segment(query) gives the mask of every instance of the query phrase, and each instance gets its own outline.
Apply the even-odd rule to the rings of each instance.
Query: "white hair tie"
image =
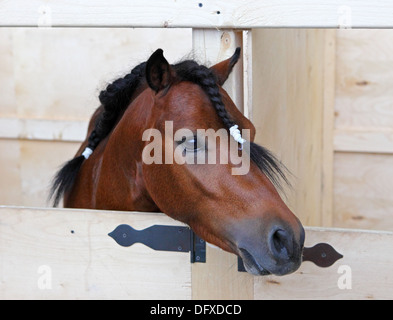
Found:
[[[93,150],[91,148],[87,147],[86,147],[82,154],[82,157],[83,155],[85,159],[88,159],[93,152]]]
[[[240,131],[238,128],[238,125],[234,125],[229,129],[230,133],[230,134],[234,139],[236,141],[241,144],[242,144],[247,141],[246,140],[242,138]]]

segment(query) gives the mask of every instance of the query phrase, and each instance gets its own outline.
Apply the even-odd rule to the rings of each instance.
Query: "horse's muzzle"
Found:
[[[270,274],[281,275],[285,275],[296,271],[299,267],[301,263],[305,236],[304,230],[299,221],[299,225],[295,228],[290,228],[279,223],[275,223],[270,226],[269,230],[257,228],[253,226],[248,229],[248,235],[237,241],[238,255],[242,258],[246,271],[254,275],[266,275]],[[256,235],[255,229],[260,229]]]

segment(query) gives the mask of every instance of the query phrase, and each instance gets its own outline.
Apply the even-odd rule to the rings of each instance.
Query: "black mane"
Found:
[[[101,91],[99,95],[99,99],[103,108],[96,121],[94,129],[88,138],[88,143],[87,147],[94,150],[98,145],[112,130],[131,102],[131,99],[137,88],[142,84],[146,83],[146,62],[143,62],[131,70],[131,72],[124,77],[116,80],[107,86],[105,90]],[[236,124],[227,111],[223,103],[216,77],[212,70],[192,60],[186,60],[172,66],[176,73],[176,76],[182,81],[190,81],[200,86],[209,98],[213,106],[224,125],[228,129]],[[250,158],[258,167],[272,182],[277,187],[282,190],[281,181],[283,180],[289,184],[285,174],[287,170],[280,161],[275,158],[270,151],[254,143],[250,142]],[[57,207],[65,192],[71,190],[85,157],[81,155],[65,163],[55,176],[53,180],[50,192],[49,199],[53,199],[53,206]]]

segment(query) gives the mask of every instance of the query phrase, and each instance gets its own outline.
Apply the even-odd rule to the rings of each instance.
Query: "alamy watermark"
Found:
[[[43,290],[51,290],[52,288],[52,269],[50,266],[46,265],[42,265],[38,267],[37,272],[39,276],[37,281],[37,285],[38,289]]]
[[[166,121],[163,135],[159,129],[148,129],[143,132],[142,140],[150,142],[144,148],[142,154],[142,161],[146,164],[178,164],[182,165],[187,164],[231,164],[232,175],[245,175],[249,172],[250,166],[250,143],[246,143],[240,144],[234,140],[226,129],[221,129],[217,130],[211,129],[198,129],[195,131],[185,128],[179,129],[174,132],[173,121]],[[250,130],[248,129],[242,129],[242,136],[250,136]]]
[[[351,290],[352,288],[352,270],[350,266],[346,265],[340,265],[337,272],[339,274],[341,274],[341,276],[339,276],[337,283],[338,288],[342,290]]]

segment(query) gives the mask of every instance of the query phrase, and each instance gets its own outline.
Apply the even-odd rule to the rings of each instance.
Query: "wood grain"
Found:
[[[107,234],[123,223],[129,224],[138,229],[143,229],[153,224],[182,225],[162,214],[105,212],[81,210],[13,208],[0,207],[0,299],[174,299],[191,299],[191,271],[189,253],[165,252],[157,252],[139,244],[126,248],[120,246]],[[43,289],[39,284],[40,277],[43,276],[41,266],[45,266],[51,270],[51,289]]]
[[[334,148],[336,152],[334,160],[334,226],[339,227],[372,229],[393,230],[393,225],[391,221],[393,202],[391,183],[393,176],[393,95],[391,89],[393,85],[393,59],[391,55],[393,35],[392,30],[337,30],[336,68],[336,92],[335,115]]]
[[[47,201],[51,181],[57,170],[64,162],[73,157],[79,147],[79,143],[64,142],[24,140],[4,139],[0,139],[0,150],[2,150],[0,157],[0,171],[1,175],[0,182],[0,205],[19,205],[41,207],[52,206]]]
[[[0,207],[0,299],[173,299],[219,299],[230,299],[236,296],[241,299],[392,299],[393,276],[390,269],[393,259],[393,233],[338,229],[306,228],[306,247],[322,242],[328,242],[345,257],[328,268],[320,268],[309,262],[304,262],[298,271],[290,275],[280,277],[274,276],[257,277],[237,272],[236,257],[210,245],[206,264],[199,264],[201,272],[192,274],[201,278],[196,284],[194,278],[191,285],[191,266],[188,253],[168,252],[158,252],[137,244],[127,248],[120,247],[107,234],[120,224],[126,223],[139,230],[155,224],[170,225],[182,225],[160,213],[147,213],[11,207]],[[339,271],[342,266],[350,267],[351,274],[351,289],[340,288],[337,283],[342,275]],[[51,288],[40,287],[43,268],[51,271]]]
[[[337,35],[336,68],[336,104],[335,108],[336,116],[335,125],[337,129],[359,129],[363,128],[367,130],[374,128],[378,129],[385,128],[393,129],[393,93],[391,89],[393,85],[393,58],[391,54],[393,47],[393,30],[338,30]]]
[[[1,102],[0,117],[9,118],[78,121],[88,121],[91,115],[99,105],[98,95],[101,90],[114,80],[127,74],[136,65],[147,60],[151,53],[157,49],[162,48],[166,57],[171,63],[175,63],[191,52],[192,48],[192,37],[190,29],[146,29],[68,28],[46,29],[24,28],[0,28],[0,52],[2,56],[0,63],[0,85],[3,89],[3,97]]]
[[[324,56],[333,50],[327,48],[329,44],[327,37],[329,33],[325,30],[317,30],[305,29],[300,30],[282,29],[272,30],[253,30],[253,100],[258,102],[253,109],[253,120],[257,130],[256,142],[272,150],[287,167],[293,175],[292,179],[293,189],[287,191],[287,202],[305,225],[314,226],[329,225],[329,219],[322,218],[322,214],[325,210],[329,215],[329,204],[332,200],[332,192],[328,182],[323,190],[323,182],[330,179],[329,167],[324,165],[324,156],[333,152],[329,146],[324,146],[324,141],[332,141],[332,129],[322,130],[329,125],[330,120],[325,117],[325,109],[332,111],[333,107],[331,103],[334,99],[324,91],[327,86],[334,86],[334,78],[325,74],[329,58]],[[325,160],[329,161],[331,155]]]
[[[44,0],[16,0],[10,1],[2,0],[0,4],[0,20],[2,26],[95,26],[118,27],[156,27],[160,28],[177,27],[210,28],[249,28],[272,27],[322,27],[335,28],[339,27],[368,28],[384,28],[392,26],[393,4],[387,0],[372,2],[364,0],[348,0],[344,3],[338,0],[320,0],[316,1],[302,0],[268,0],[260,1],[250,0],[246,1],[222,0],[212,2],[206,1],[189,1],[185,0],[171,1],[162,1],[158,0],[146,1],[137,0],[130,2],[126,0],[116,0],[109,2],[105,0],[60,0],[48,2]]]
[[[348,129],[336,129],[334,135],[334,149],[338,152],[349,152],[370,153],[393,154],[393,129],[381,127],[383,128],[373,127],[375,128],[364,127],[366,128]],[[373,112],[370,109],[370,115],[371,117]]]
[[[393,199],[392,192],[393,170],[393,156],[385,154],[337,153],[335,156],[335,165],[334,174],[335,178],[334,187],[334,226],[339,227],[355,228],[379,230],[393,230]]]

